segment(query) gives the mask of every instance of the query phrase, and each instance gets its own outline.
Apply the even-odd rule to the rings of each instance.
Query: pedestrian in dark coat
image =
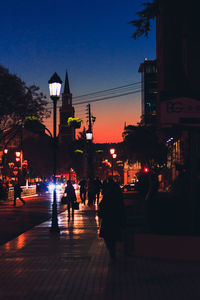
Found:
[[[22,191],[22,189],[19,183],[16,183],[14,186],[14,204],[12,205],[16,206],[16,199],[19,198],[24,205],[25,203],[26,202],[22,199],[21,195]]]
[[[72,220],[74,217],[74,202],[76,202],[76,197],[75,190],[70,180],[68,180],[67,183],[67,185],[65,189],[65,193],[67,194],[67,198],[68,214],[68,218],[70,221],[70,208],[72,211]]]
[[[116,254],[116,242],[122,240],[122,232],[125,226],[125,210],[124,206],[122,193],[118,185],[111,179],[109,179],[103,194],[103,198],[99,205],[99,215],[101,222],[100,232],[99,236],[103,238],[110,255],[111,259],[115,258]]]
[[[100,193],[102,188],[102,184],[99,177],[96,177],[95,181],[94,179],[95,187],[95,200],[97,201],[97,205],[99,205],[99,203]]]
[[[87,184],[88,192],[88,206],[90,206],[94,204],[95,200],[95,184],[94,179],[90,177],[88,180]]]
[[[79,183],[80,189],[80,197],[83,204],[85,205],[86,197],[86,190],[87,182],[84,177]]]

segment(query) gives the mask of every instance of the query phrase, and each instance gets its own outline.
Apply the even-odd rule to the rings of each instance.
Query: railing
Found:
[[[36,194],[36,185],[32,185],[27,187],[25,186],[21,186],[22,190],[22,197],[25,196],[33,195]],[[8,191],[8,199],[11,200],[14,198],[14,188],[12,187],[10,187]]]

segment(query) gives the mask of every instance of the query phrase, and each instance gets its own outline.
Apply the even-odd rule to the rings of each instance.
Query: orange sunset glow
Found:
[[[140,97],[139,93],[133,96],[124,97],[110,101],[106,101],[98,102],[91,103],[91,114],[96,117],[95,122],[93,126],[93,141],[96,143],[116,143],[122,141],[122,133],[124,129],[124,125],[133,125],[137,124],[140,120],[141,110]],[[76,117],[80,117],[83,121],[81,128],[81,130],[75,132],[78,136],[78,132],[83,130],[83,125],[87,129],[88,125],[86,115],[86,104],[80,107],[75,105],[75,113]],[[44,121],[45,126],[52,132],[53,121],[51,116],[50,118]],[[58,123],[57,131],[57,135],[59,128],[59,107],[57,113],[57,125]]]

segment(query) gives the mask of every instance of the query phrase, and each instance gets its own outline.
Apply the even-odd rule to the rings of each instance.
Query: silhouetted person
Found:
[[[135,186],[135,190],[137,190],[139,192],[143,199],[145,199],[146,196],[149,190],[149,186],[150,182],[149,177],[150,176],[149,173],[145,174],[147,173],[142,173],[138,175],[138,181],[136,185]]]
[[[99,178],[100,177],[96,177],[95,182],[94,180],[95,186],[95,199],[97,202],[97,206],[99,204],[99,200],[101,188],[102,188],[102,184]]]
[[[79,182],[80,190],[80,197],[83,204],[85,205],[86,197],[86,191],[87,181],[84,179],[83,179]]]
[[[91,178],[89,178],[88,181],[87,185],[88,187],[88,204],[90,207],[93,203],[94,205],[95,197],[95,183],[93,179]]]
[[[72,219],[74,216],[74,202],[76,201],[76,197],[75,190],[70,180],[68,180],[67,183],[67,185],[65,189],[65,193],[67,194],[67,198],[68,214],[68,219],[70,219],[70,207],[72,210]]]
[[[14,186],[14,204],[12,205],[16,206],[16,199],[19,198],[24,205],[25,203],[25,202],[21,197],[22,189],[19,183],[17,182]]]
[[[106,189],[108,185],[108,179],[107,178],[103,180],[102,187],[102,195],[104,195],[106,191]]]
[[[99,205],[99,216],[101,220],[101,225],[100,232],[99,236],[103,238],[110,255],[111,259],[115,258],[116,254],[116,242],[122,239],[122,231],[125,225],[125,212],[122,193],[118,185],[110,178],[109,178],[104,191],[103,198]]]

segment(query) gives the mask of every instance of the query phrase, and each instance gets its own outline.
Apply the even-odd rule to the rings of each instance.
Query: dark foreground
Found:
[[[125,255],[123,249],[123,245],[118,244],[117,260],[113,263],[110,262],[108,254],[103,242],[98,236],[99,221],[96,212],[95,207],[91,208],[81,205],[80,210],[75,212],[74,220],[68,221],[67,213],[64,212],[59,215],[59,223],[61,231],[59,235],[51,235],[49,231],[51,224],[51,220],[45,222],[24,233],[15,239],[1,246],[0,247],[0,299],[4,300],[45,299],[51,300],[60,299],[82,299],[102,300],[133,299],[137,300],[150,299],[171,299],[200,299],[200,288],[199,284],[200,274],[200,262],[187,262],[152,259],[137,257],[133,255]]]

